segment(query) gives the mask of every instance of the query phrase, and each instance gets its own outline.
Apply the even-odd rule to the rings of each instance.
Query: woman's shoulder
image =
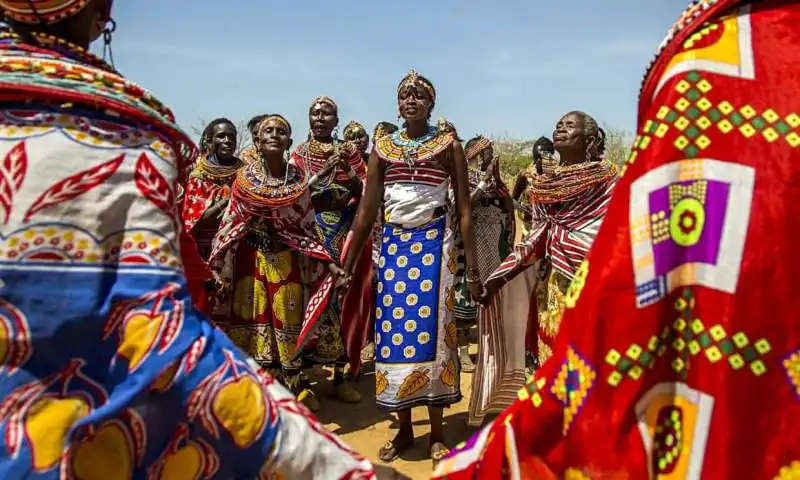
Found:
[[[0,90],[8,101],[39,101],[64,105],[74,105],[98,111],[106,117],[119,117],[120,121],[141,124],[149,130],[157,132],[168,141],[184,166],[192,163],[198,152],[194,142],[178,125],[171,110],[149,91],[130,81],[110,67],[104,67],[99,62],[85,63],[51,50],[31,47],[19,42],[7,42],[0,45]]]

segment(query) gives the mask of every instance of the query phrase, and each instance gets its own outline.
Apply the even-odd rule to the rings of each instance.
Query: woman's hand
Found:
[[[496,167],[494,158],[489,164],[484,174],[483,181],[487,183],[490,183],[495,176]]]
[[[352,282],[352,275],[348,273],[337,265],[331,262],[328,267],[333,276],[335,281],[334,288],[339,304],[343,301],[344,297]]]
[[[503,278],[495,278],[485,283],[483,287],[483,295],[479,300],[481,304],[486,305],[497,292],[501,289],[505,282]]]
[[[224,278],[216,271],[212,271],[213,294],[222,301],[226,298],[228,294],[230,289],[231,283]]]
[[[491,168],[496,182],[499,186],[502,182],[502,180],[500,175],[501,171],[499,161],[499,156],[494,156],[493,159]]]
[[[467,290],[470,296],[470,299],[475,302],[481,302],[485,294],[485,290],[482,284],[478,281],[467,281]]]

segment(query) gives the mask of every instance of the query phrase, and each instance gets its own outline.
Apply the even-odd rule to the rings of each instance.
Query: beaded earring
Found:
[[[117,30],[117,23],[113,18],[109,18],[106,26],[103,32],[103,59],[107,61],[111,66],[115,68],[112,48],[111,46],[113,33]]]

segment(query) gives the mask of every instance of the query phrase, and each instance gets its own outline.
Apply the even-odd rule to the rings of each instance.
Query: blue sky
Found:
[[[479,133],[524,138],[548,134],[561,114],[574,109],[586,110],[601,122],[630,130],[634,129],[636,100],[643,72],[669,26],[689,1],[587,0],[536,2],[529,0],[500,0],[493,2],[442,0],[369,1],[361,0],[229,0],[221,3],[190,0],[115,1],[114,17],[119,25],[112,44],[117,68],[171,106],[187,131],[201,120],[225,115],[236,122],[262,112],[283,113],[292,123],[298,142],[308,132],[307,109],[314,96],[329,95],[339,104],[342,127],[352,118],[371,127],[380,120],[396,121],[396,83],[412,67],[433,81],[438,95],[435,118],[443,115],[454,122],[463,138]]]

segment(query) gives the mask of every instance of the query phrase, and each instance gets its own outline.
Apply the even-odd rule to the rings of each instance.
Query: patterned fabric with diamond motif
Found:
[[[707,479],[788,479],[800,476],[800,321],[795,283],[800,260],[793,220],[800,216],[800,164],[800,30],[800,2],[787,0],[741,1],[696,1],[673,27],[645,79],[640,98],[639,133],[597,239],[565,295],[566,310],[552,356],[519,393],[519,400],[465,445],[439,464],[434,478]]]

